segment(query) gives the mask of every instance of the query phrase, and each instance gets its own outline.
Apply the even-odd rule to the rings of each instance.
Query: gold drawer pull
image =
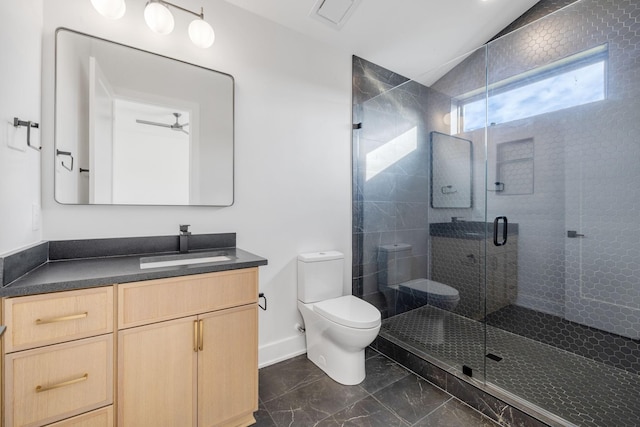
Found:
[[[79,378],[55,384],[48,386],[44,386],[44,387],[39,385],[35,388],[36,393],[42,392],[58,388],[70,385],[84,381],[88,380],[88,373],[85,373],[84,375]]]
[[[201,352],[203,349],[203,320],[200,320],[199,323],[199,343],[198,348]]]
[[[65,321],[74,320],[78,319],[85,318],[88,316],[88,312],[83,312],[83,313],[66,316],[54,318],[46,319],[36,319],[35,323],[39,325]]]

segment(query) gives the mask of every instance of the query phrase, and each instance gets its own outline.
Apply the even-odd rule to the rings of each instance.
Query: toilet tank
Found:
[[[343,292],[343,279],[344,257],[342,253],[335,251],[325,251],[321,252],[307,253],[298,255],[297,270],[298,299],[304,303],[311,303],[341,296]]]
[[[379,285],[394,285],[411,280],[411,269],[412,259],[411,255],[412,249],[412,245],[401,243],[396,244],[384,245],[378,248],[378,281]]]

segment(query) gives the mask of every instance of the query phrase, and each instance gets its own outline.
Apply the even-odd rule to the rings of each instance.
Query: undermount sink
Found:
[[[166,255],[146,257],[140,258],[140,268],[143,269],[179,266],[186,266],[190,265],[228,261],[233,259],[225,253],[227,252],[215,251],[213,252],[204,252]]]

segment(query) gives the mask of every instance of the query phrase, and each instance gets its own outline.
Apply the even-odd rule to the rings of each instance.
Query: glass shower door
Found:
[[[640,64],[636,61],[640,37],[617,22],[626,12],[610,5],[602,8],[589,1],[579,2],[489,44],[487,56],[488,107],[487,122],[487,218],[508,217],[507,246],[488,245],[486,255],[487,282],[486,293],[487,356],[486,381],[490,386],[497,387],[576,424],[588,426],[633,425],[640,415],[637,402],[640,392],[639,340],[640,328],[640,167],[640,146],[637,141],[640,130]]]

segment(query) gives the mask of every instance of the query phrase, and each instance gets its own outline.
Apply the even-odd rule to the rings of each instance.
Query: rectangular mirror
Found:
[[[436,208],[472,208],[472,141],[434,131],[430,133],[431,151],[431,207]]]
[[[231,206],[234,196],[234,79],[230,75],[66,29],[60,28],[56,33],[55,118],[55,200],[63,204]]]

